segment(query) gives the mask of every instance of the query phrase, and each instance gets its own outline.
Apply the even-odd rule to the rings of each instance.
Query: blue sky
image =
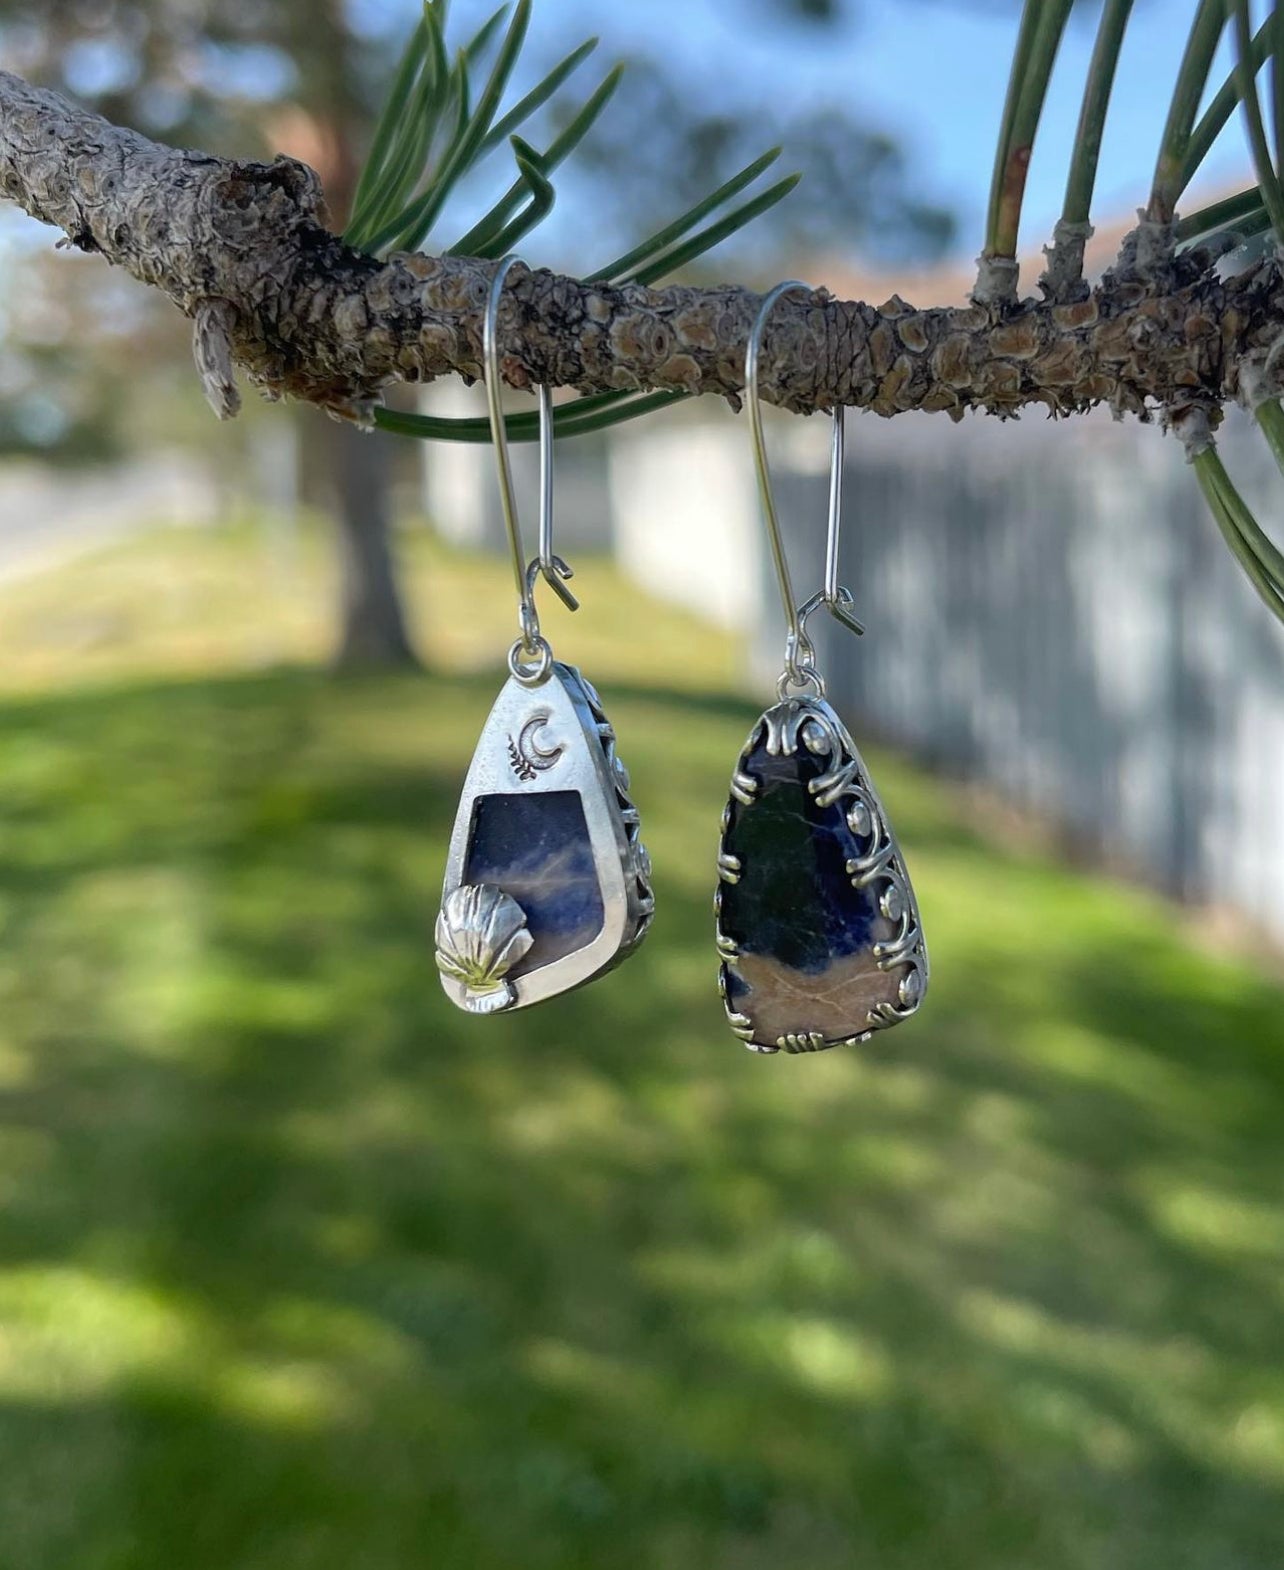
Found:
[[[691,95],[711,103],[772,104],[784,118],[831,104],[893,135],[906,150],[915,187],[923,197],[954,210],[959,221],[955,260],[971,259],[979,251],[994,146],[1020,7],[1017,0],[854,0],[850,22],[825,28],[781,19],[768,0],[537,0],[528,52],[532,71],[595,32],[603,45],[571,87],[580,96],[614,57],[663,52],[666,65]],[[1195,0],[1137,0],[1103,145],[1094,215],[1101,222],[1127,220],[1147,196],[1158,140]],[[1029,178],[1022,243],[1027,252],[1048,240],[1056,218],[1096,22],[1095,7],[1086,5],[1070,26],[1055,75]],[[582,230],[592,213],[574,200],[574,174],[562,172],[569,197],[527,247],[532,260],[572,265],[597,260],[636,235],[598,236],[585,256]],[[1201,206],[1200,198],[1249,183],[1249,165],[1238,115],[1233,118],[1183,207]],[[454,198],[440,228],[448,239],[470,225],[483,192],[506,186],[511,175],[505,151],[479,180]],[[348,0],[355,21],[373,31],[404,35],[417,8],[416,0]],[[492,10],[497,0],[452,0],[451,34],[466,38]],[[46,233],[34,224],[14,222],[11,208],[0,221],[0,242],[46,244]],[[1232,65],[1225,45],[1212,77],[1218,85]],[[83,63],[92,77],[93,48]],[[788,147],[778,170],[789,168]]]
[[[606,6],[599,0],[538,0],[532,38],[539,51],[595,33],[602,37],[601,58],[632,51],[663,55],[692,93],[749,101],[777,95],[783,107],[846,106],[902,141],[925,193],[959,214],[958,256],[971,258],[979,248],[994,146],[1020,7],[1002,0],[861,0],[849,24],[821,28],[775,21],[765,0],[658,0]],[[1138,0],[1120,68],[1099,170],[1096,214],[1104,221],[1128,218],[1147,196],[1158,141],[1195,0]],[[1035,248],[1049,237],[1059,209],[1082,88],[1095,33],[1094,6],[1072,22],[1059,60],[1030,174],[1022,242]],[[1239,117],[1234,118],[1208,162],[1194,195],[1250,182]],[[454,24],[463,29],[490,13],[494,0],[453,0]],[[1232,65],[1225,47],[1213,77],[1218,85]],[[387,6],[366,6],[387,16]]]

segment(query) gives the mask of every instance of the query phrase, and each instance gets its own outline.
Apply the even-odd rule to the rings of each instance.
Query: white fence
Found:
[[[1017,424],[973,417],[956,427],[940,416],[850,417],[844,573],[869,632],[859,643],[838,629],[823,640],[831,694],[857,725],[954,774],[988,782],[1015,802],[1054,817],[1095,853],[1180,896],[1233,905],[1284,939],[1284,637],[1238,572],[1177,449],[1155,429],[1095,418],[1054,425],[1030,415]],[[722,622],[752,629],[755,661],[764,680],[780,660],[780,623],[755,506],[747,434],[731,421],[678,423],[621,437],[611,463],[618,550],[656,593],[678,576],[674,598],[706,604]],[[776,489],[801,593],[818,586],[824,545],[826,421],[772,422],[787,444]],[[1228,461],[1279,537],[1284,485],[1260,442],[1234,420],[1222,443]]]

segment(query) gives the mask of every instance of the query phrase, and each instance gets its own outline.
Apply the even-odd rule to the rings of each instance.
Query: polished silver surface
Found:
[[[565,606],[572,611],[579,609],[579,600],[564,584],[574,575],[573,570],[553,549],[553,462],[554,436],[552,390],[546,383],[538,387],[540,498],[537,569]]]
[[[483,886],[466,883],[475,807],[480,798],[573,791],[579,796],[603,910],[602,926],[592,939],[571,953],[539,964],[539,937],[479,991],[454,952],[460,946],[451,929],[438,927],[438,962],[447,996],[469,1012],[494,1012],[528,1006],[588,982],[616,964],[643,941],[654,911],[649,859],[639,837],[639,817],[630,797],[628,774],[615,752],[615,736],[592,686],[573,667],[554,661],[544,681],[535,687],[514,676],[501,691],[483,731],[466,779],[451,840],[443,894],[443,916],[478,897],[462,892]]]
[[[721,927],[723,885],[737,883],[745,870],[742,863],[725,845],[731,807],[724,814],[718,861],[720,881],[715,895],[716,945],[720,960],[719,988],[731,1029],[751,1050],[762,1053],[814,1051],[864,1042],[877,1030],[888,1028],[910,1017],[923,1002],[931,972],[915,894],[891,825],[854,741],[834,709],[823,699],[795,695],[766,710],[750,734],[732,781],[732,797],[746,805],[755,799],[758,784],[743,765],[764,732],[770,753],[787,757],[803,747],[828,765],[808,787],[822,808],[841,803],[853,832],[872,840],[866,853],[847,862],[846,871],[855,890],[872,890],[882,916],[896,930],[871,948],[878,970],[898,974],[895,1002],[882,1002],[869,1011],[862,1031],[832,1039],[812,1030],[787,1033],[769,1041],[756,1040],[752,1021],[729,1002],[728,984],[741,956],[739,948]]]

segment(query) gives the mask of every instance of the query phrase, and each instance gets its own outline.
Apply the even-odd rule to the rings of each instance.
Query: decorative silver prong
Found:
[[[859,766],[854,759],[829,772],[818,777],[809,784],[809,791],[816,797],[818,805],[823,808],[833,805],[844,793],[848,791],[859,772]]]
[[[720,965],[718,976],[719,995],[723,1003],[728,1026],[739,1039],[749,1042],[753,1035],[753,1026],[748,1017],[736,1011],[730,1003],[728,992],[728,973],[726,965]]]
[[[872,951],[881,969],[887,970],[906,962],[921,944],[921,935],[916,925],[906,924],[898,935],[888,942],[875,944]]]
[[[801,1033],[790,1033],[778,1039],[776,1047],[790,1053],[812,1052],[824,1050],[829,1044],[821,1032],[812,1031]]]
[[[740,956],[740,950],[738,944],[718,929],[715,939],[716,949],[721,959],[728,962],[735,962]]]
[[[868,856],[847,860],[846,868],[855,889],[863,889],[875,878],[883,874],[897,856],[897,848],[894,840],[889,837],[881,846],[876,839],[874,848]]]
[[[743,1041],[748,1042],[752,1040],[754,1033],[752,1023],[747,1017],[736,1012],[728,1006],[726,1010],[727,1023],[733,1034]]]
[[[737,770],[732,776],[730,789],[732,797],[742,805],[752,805],[756,798],[759,788],[759,781],[753,776],[741,770]]]

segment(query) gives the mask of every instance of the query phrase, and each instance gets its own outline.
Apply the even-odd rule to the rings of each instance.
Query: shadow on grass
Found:
[[[1284,1544],[1280,996],[1245,969],[1192,953],[1154,902],[999,851],[953,817],[945,792],[893,765],[890,794],[935,941],[933,995],[921,1019],[858,1053],[757,1061],[725,1034],[713,986],[709,873],[726,778],[754,709],[636,689],[608,693],[656,858],[660,919],[639,957],[591,989],[513,1018],[472,1021],[443,1002],[428,941],[456,789],[493,690],[490,681],[344,680],[289,674],[13,703],[0,721],[0,1488],[4,1570],[470,1567],[781,1567],[1275,1570]]]

